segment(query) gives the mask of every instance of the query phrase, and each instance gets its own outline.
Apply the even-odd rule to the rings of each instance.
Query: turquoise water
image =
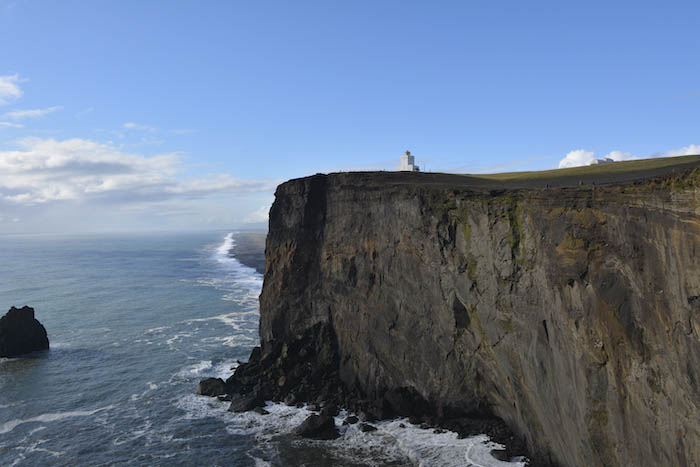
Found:
[[[483,436],[459,441],[454,433],[434,434],[399,420],[380,423],[378,432],[363,434],[354,427],[343,428],[344,435],[336,441],[304,441],[291,436],[291,430],[309,415],[308,409],[269,404],[270,415],[228,413],[226,403],[193,394],[198,380],[208,376],[228,377],[239,360],[246,360],[252,348],[257,345],[258,299],[263,277],[229,256],[236,235],[226,232],[187,234],[0,237],[0,307],[31,305],[49,334],[51,350],[28,358],[0,359],[0,465],[136,465],[335,466],[462,465],[515,466],[523,464],[498,462],[487,454],[492,445]]]

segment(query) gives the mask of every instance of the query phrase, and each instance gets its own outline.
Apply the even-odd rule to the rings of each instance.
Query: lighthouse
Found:
[[[402,171],[408,171],[415,172],[420,171],[419,166],[415,165],[415,156],[411,155],[410,151],[406,150],[405,154],[401,158],[401,162],[399,170]]]

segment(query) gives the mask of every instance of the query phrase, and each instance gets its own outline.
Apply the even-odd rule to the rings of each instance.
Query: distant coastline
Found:
[[[239,232],[234,235],[235,242],[229,253],[232,257],[236,258],[239,262],[246,266],[253,268],[259,273],[264,275],[265,271],[265,248],[266,232]]]

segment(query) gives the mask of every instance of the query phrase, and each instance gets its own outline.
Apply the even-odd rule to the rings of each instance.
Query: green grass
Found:
[[[510,181],[543,179],[561,177],[567,177],[622,174],[627,172],[644,171],[697,162],[700,163],[700,155],[685,156],[647,159],[611,163],[570,168],[539,171],[513,172],[490,174],[467,174],[471,177],[480,178],[487,180],[500,181]]]

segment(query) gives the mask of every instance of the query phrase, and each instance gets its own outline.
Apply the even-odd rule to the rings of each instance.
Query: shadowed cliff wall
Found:
[[[268,356],[283,343],[295,342],[312,329],[330,329],[337,340],[338,370],[344,383],[376,398],[391,388],[411,387],[437,407],[489,410],[526,438],[532,452],[564,465],[592,466],[639,465],[695,465],[700,454],[700,169],[691,169],[626,185],[514,189],[453,184],[454,177],[417,174],[407,179],[378,174],[337,174],[294,180],[279,186],[270,214],[265,281],[261,297],[261,352]]]

